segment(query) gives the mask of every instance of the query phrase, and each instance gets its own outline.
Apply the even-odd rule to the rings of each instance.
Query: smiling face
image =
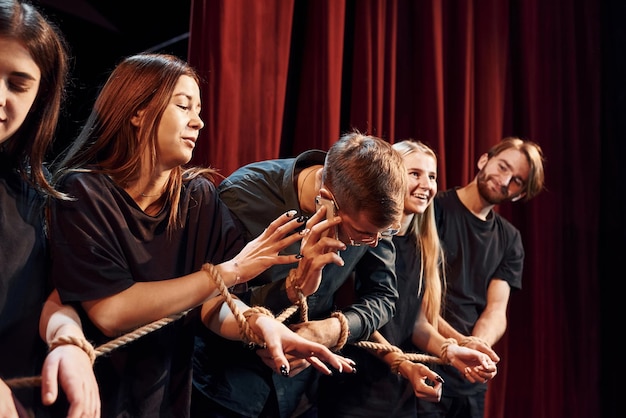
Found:
[[[510,148],[505,150],[489,159],[486,154],[480,157],[478,164],[479,172],[477,175],[477,185],[479,193],[484,200],[493,205],[496,205],[506,201],[514,201],[522,197],[524,188],[528,179],[530,168],[528,160],[525,154],[518,150]]]
[[[188,163],[191,159],[200,130],[204,125],[199,115],[201,107],[200,93],[199,86],[193,78],[184,75],[179,78],[171,98],[163,114],[158,128],[157,147],[157,155],[159,163],[164,170]]]
[[[11,137],[19,128],[26,118],[36,98],[40,83],[41,73],[28,51],[17,41],[5,38],[0,38],[0,76],[0,144]]]
[[[437,163],[433,157],[420,151],[414,151],[403,156],[403,160],[408,174],[408,187],[404,202],[404,212],[406,215],[413,214],[422,214],[432,201],[437,191]]]

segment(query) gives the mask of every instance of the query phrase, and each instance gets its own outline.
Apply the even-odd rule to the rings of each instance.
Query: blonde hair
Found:
[[[429,322],[436,327],[441,310],[441,306],[445,284],[445,279],[443,269],[444,256],[436,227],[434,212],[434,206],[431,202],[422,214],[416,213],[413,218],[407,232],[415,237],[416,243],[416,253],[420,254],[421,263],[419,281],[419,290],[423,288],[422,309]],[[431,148],[418,140],[407,139],[394,144],[393,147],[403,158],[407,155],[418,152],[431,157],[437,164],[437,156]]]

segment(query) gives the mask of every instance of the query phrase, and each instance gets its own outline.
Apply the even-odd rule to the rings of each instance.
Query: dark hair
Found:
[[[17,40],[28,50],[32,58],[41,71],[41,79],[36,98],[25,120],[18,130],[3,145],[3,152],[9,154],[24,178],[44,193],[56,196],[60,196],[49,183],[43,167],[45,159],[55,135],[61,107],[66,92],[65,88],[68,70],[69,57],[67,44],[61,32],[32,5],[26,1],[8,0],[0,0],[0,37]]]

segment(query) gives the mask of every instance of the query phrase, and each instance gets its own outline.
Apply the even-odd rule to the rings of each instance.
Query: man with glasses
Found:
[[[246,302],[267,307],[276,315],[298,302],[299,291],[307,297],[308,321],[292,325],[299,334],[337,350],[345,344],[365,340],[393,316],[397,297],[396,278],[394,270],[395,249],[390,238],[398,229],[403,209],[406,180],[402,159],[387,141],[354,131],[342,136],[327,153],[317,150],[307,151],[295,158],[263,161],[243,166],[222,182],[219,188],[220,196],[242,223],[248,239],[253,239],[268,225],[264,220],[288,209],[299,208],[302,215],[311,216],[316,210],[316,205],[326,205],[327,217],[340,216],[341,222],[336,228],[336,237],[347,246],[340,253],[341,263],[325,265],[320,283],[302,283],[287,273],[294,266],[286,265],[275,266],[248,283],[249,288],[238,296]],[[318,374],[305,361],[292,363],[290,378],[278,375],[265,366],[260,356],[236,343],[227,343],[208,334],[196,337],[196,352],[194,360],[194,391],[192,405],[194,415],[207,417],[244,416],[282,418],[306,409],[307,399],[314,398]],[[358,271],[359,282],[354,284],[355,302],[338,312],[336,299],[340,289],[352,276],[352,271]],[[299,242],[285,251],[299,253]],[[298,314],[288,319],[293,323],[298,322]],[[306,261],[308,254],[299,254]],[[217,355],[220,361],[211,358]]]

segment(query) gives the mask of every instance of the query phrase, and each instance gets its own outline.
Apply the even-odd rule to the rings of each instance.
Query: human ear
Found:
[[[318,194],[322,197],[326,199],[333,200],[333,195],[323,186],[322,186],[319,191]]]
[[[144,113],[144,110],[140,110],[136,112],[131,119],[131,124],[136,127],[138,127],[141,125]]]
[[[483,153],[479,158],[477,164],[478,169],[481,170],[486,164],[489,159],[488,155],[487,153]]]

